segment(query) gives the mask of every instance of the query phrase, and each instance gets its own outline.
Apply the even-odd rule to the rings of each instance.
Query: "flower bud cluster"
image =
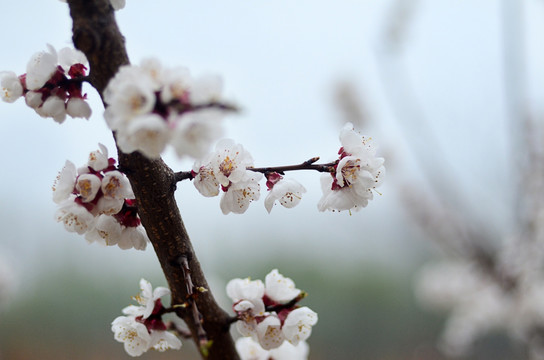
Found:
[[[139,218],[132,190],[129,182],[125,175],[116,168],[114,158],[108,158],[108,152],[105,146],[99,144],[100,150],[91,152],[86,166],[77,169],[73,163],[68,160],[58,176],[53,187],[53,199],[59,206],[55,216],[58,222],[63,222],[67,231],[85,235],[88,242],[96,242],[110,246],[116,245],[123,249],[133,248],[144,251],[149,240]]]
[[[275,268],[266,276],[264,285],[261,280],[239,279],[233,279],[226,286],[227,295],[234,301],[233,308],[239,320],[236,324],[240,334],[246,337],[250,337],[265,350],[278,349],[286,341],[296,346],[305,341],[311,334],[312,326],[318,322],[318,315],[307,307],[298,307],[297,302],[304,298],[305,294],[295,287],[294,282],[280,274]]]
[[[191,173],[196,188],[203,196],[212,197],[219,195],[220,191],[224,193],[220,202],[221,211],[225,214],[231,213],[242,214],[248,209],[250,203],[259,199],[260,195],[260,186],[259,181],[264,177],[261,173],[253,171],[253,159],[249,152],[244,149],[242,145],[234,143],[232,139],[222,139],[217,143],[215,152],[209,154],[201,160],[197,160],[194,164]],[[302,194],[307,190],[295,180],[283,180],[283,176],[276,172],[269,172],[265,174],[267,181],[266,183],[269,193],[265,201],[265,208],[270,213],[275,202],[277,201],[286,208],[291,208],[299,204]]]
[[[3,101],[10,103],[15,101],[23,95],[27,105],[35,110],[40,116],[53,118],[56,122],[61,123],[66,119],[66,115],[89,119],[92,110],[86,101],[86,94],[82,94],[82,85],[83,79],[86,75],[87,65],[87,60],[84,54],[78,50],[67,48],[63,48],[57,52],[53,46],[48,45],[48,51],[44,51],[34,54],[28,63],[25,74],[18,76],[13,72],[7,71],[0,72],[0,96]]]
[[[151,348],[162,352],[168,349],[180,349],[182,344],[178,337],[171,332],[167,331],[167,327],[162,318],[166,310],[162,304],[160,299],[162,296],[170,294],[170,290],[163,287],[158,287],[154,290],[149,282],[141,278],[140,283],[141,293],[133,298],[138,302],[139,306],[131,305],[121,310],[126,316],[118,316],[112,323],[112,330],[115,340],[124,343],[125,351],[131,356],[139,356]]]
[[[375,156],[376,150],[370,139],[361,135],[355,131],[351,123],[347,123],[341,131],[339,136],[342,146],[338,153],[340,155],[334,166],[333,171],[329,174],[323,174],[321,180],[323,195],[318,204],[319,211],[330,210],[334,211],[351,210],[357,211],[366,206],[373,197],[373,190],[382,183],[385,174],[384,159]]]
[[[221,103],[222,82],[220,78],[211,76],[194,79],[186,68],[164,68],[157,59],[146,59],[138,66],[123,66],[108,85],[104,93],[104,99],[108,106],[104,115],[110,128],[116,132],[118,146],[125,153],[139,151],[150,158],[158,158],[168,144],[172,145],[178,155],[200,158],[208,152],[210,146],[222,133],[221,121],[227,111],[233,108]]]

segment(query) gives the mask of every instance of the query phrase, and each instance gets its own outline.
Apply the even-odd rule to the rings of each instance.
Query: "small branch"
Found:
[[[288,171],[305,170],[315,170],[319,172],[331,172],[334,170],[334,166],[337,165],[337,162],[333,162],[324,164],[315,164],[319,159],[319,157],[314,157],[300,164],[296,165],[283,166],[273,167],[268,167],[260,168],[248,167],[247,170],[258,172],[265,174],[269,173],[274,172],[284,175],[284,172]]]
[[[202,345],[208,342],[207,334],[202,325],[200,311],[199,313],[195,299],[194,286],[191,277],[191,271],[189,267],[188,261],[186,256],[181,256],[179,259],[185,281],[187,296],[188,300],[190,301],[192,317],[197,330],[197,334],[200,344]]]
[[[181,114],[182,113],[193,111],[197,111],[207,109],[214,109],[221,110],[229,112],[238,112],[239,110],[235,105],[213,101],[207,103],[194,105],[189,103],[184,102],[174,99],[165,106],[175,109]]]
[[[234,323],[238,321],[239,320],[240,320],[238,316],[234,316],[227,319],[227,325],[229,326]]]
[[[174,173],[174,182],[176,183],[187,179],[192,180],[194,177],[192,172],[190,171],[182,171]]]
[[[333,162],[324,164],[315,164],[319,159],[319,157],[314,157],[302,163],[297,165],[293,165],[273,167],[261,167],[263,168],[248,167],[247,170],[261,173],[266,174],[274,172],[278,173],[282,175],[287,171],[306,170],[314,170],[320,172],[330,172],[334,171],[334,166],[337,165],[337,162]],[[194,178],[194,174],[190,171],[182,171],[174,173],[174,182],[173,187],[175,188],[176,183],[187,179],[191,180]]]

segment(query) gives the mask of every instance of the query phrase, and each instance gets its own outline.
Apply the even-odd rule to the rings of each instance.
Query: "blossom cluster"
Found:
[[[109,127],[116,132],[118,146],[124,152],[129,153],[139,151],[150,158],[158,158],[169,143],[180,157],[185,156],[200,158],[208,152],[211,145],[222,133],[221,121],[229,107],[221,103],[222,82],[220,78],[212,76],[193,78],[186,68],[165,68],[156,58],[143,60],[140,66],[123,66],[109,83],[104,93],[104,99],[108,106],[104,115]]]
[[[225,215],[231,212],[239,214],[244,213],[248,208],[251,202],[259,199],[260,195],[260,187],[259,182],[263,175],[246,169],[253,166],[253,157],[239,144],[235,144],[231,139],[223,139],[217,143],[215,152],[208,154],[203,160],[197,160],[193,166],[192,174],[194,186],[204,197],[211,197],[219,195],[220,188],[223,193],[220,203],[221,210]]]
[[[266,276],[264,284],[261,280],[239,279],[233,279],[226,286],[227,295],[233,300],[233,309],[237,315],[238,319],[236,326],[241,335],[245,337],[250,337],[265,351],[280,348],[286,341],[295,346],[300,346],[299,350],[294,350],[303,353],[305,345],[301,345],[311,334],[312,326],[316,324],[318,320],[317,314],[307,307],[299,307],[296,303],[306,295],[295,287],[294,282],[280,274],[276,268]],[[254,345],[246,340],[244,344],[238,346],[248,352]]]
[[[25,74],[18,76],[13,72],[9,71],[0,72],[0,85],[1,89],[0,96],[2,100],[9,103],[14,102],[19,98],[24,96],[26,104],[33,109],[42,117],[52,117],[57,123],[62,123],[68,115],[74,118],[79,117],[88,119],[91,115],[91,109],[86,101],[86,94],[82,94],[82,79],[86,76],[87,64],[87,59],[81,51],[66,47],[57,52],[53,46],[48,45],[48,51],[39,52],[33,55],[27,65]]]
[[[77,169],[71,161],[66,161],[65,165],[55,181],[53,188],[53,200],[59,207],[55,215],[57,221],[63,223],[67,231],[85,235],[88,242],[96,242],[111,246],[116,245],[123,249],[134,248],[140,250],[145,249],[149,240],[139,218],[131,186],[125,175],[116,168],[114,158],[108,158],[108,152],[105,146],[99,144],[100,149],[90,153],[87,165]]]
[[[223,192],[220,204],[223,214],[234,213],[241,214],[247,210],[250,203],[260,198],[260,187],[259,182],[262,178],[261,172],[265,173],[268,194],[265,200],[265,208],[270,213],[276,201],[288,209],[297,206],[306,190],[299,182],[291,178],[285,179],[281,172],[265,169],[254,169],[253,159],[249,152],[240,145],[229,139],[223,139],[217,143],[215,151],[194,163],[191,173],[194,185],[203,196],[210,197],[216,196]],[[317,158],[297,166],[283,167],[287,170],[312,169],[324,172],[321,179],[323,195],[318,204],[319,211],[330,210],[334,211],[353,210],[357,211],[366,206],[373,197],[373,192],[383,181],[385,174],[384,159],[376,156],[376,150],[370,138],[361,135],[354,130],[352,124],[348,122],[340,132],[340,139],[342,146],[338,152],[339,158],[331,163],[323,165],[313,165]]]
[[[417,297],[424,305],[439,310],[445,310],[450,312],[441,338],[440,345],[441,350],[447,354],[456,357],[466,355],[471,349],[476,339],[488,333],[504,330],[514,339],[528,343],[532,359],[543,359],[544,353],[538,341],[533,341],[535,333],[544,326],[544,278],[541,274],[536,277],[531,277],[530,281],[522,281],[514,288],[507,283],[501,284],[476,264],[463,261],[449,261],[426,266],[419,275],[416,290]]]
[[[318,209],[322,211],[329,210],[352,210],[357,211],[366,206],[373,197],[373,190],[382,183],[385,174],[384,159],[376,156],[376,150],[370,138],[361,135],[355,131],[351,123],[347,123],[341,131],[339,136],[342,146],[338,152],[339,158],[335,163],[333,171],[329,174],[322,174],[321,181],[323,195],[318,204]]]
[[[139,306],[131,305],[121,311],[127,316],[118,316],[112,323],[112,330],[115,340],[124,343],[125,351],[132,356],[139,356],[151,348],[162,352],[168,349],[177,349],[181,348],[182,344],[178,337],[167,330],[167,326],[162,319],[165,309],[160,299],[162,296],[170,294],[170,290],[163,287],[158,287],[153,290],[151,284],[143,278],[140,282],[141,293],[133,298],[138,302]]]

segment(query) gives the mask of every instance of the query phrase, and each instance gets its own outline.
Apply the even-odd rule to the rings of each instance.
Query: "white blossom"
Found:
[[[373,192],[374,188],[380,185],[385,175],[384,160],[375,156],[375,149],[370,139],[355,132],[351,123],[347,123],[340,133],[340,139],[342,146],[340,153],[340,158],[336,167],[335,173],[331,175],[327,174],[322,175],[321,180],[323,195],[318,204],[319,211],[332,210],[353,210],[357,211],[366,206],[373,197]]]
[[[192,80],[188,69],[184,67],[170,68],[163,69],[163,86],[160,93],[160,98],[163,103],[168,103],[174,99],[186,99],[188,95],[189,87]]]
[[[296,298],[301,292],[301,290],[297,289],[292,279],[285,277],[279,273],[277,269],[275,269],[265,276],[265,292],[268,297],[272,300],[279,303],[286,303]]]
[[[122,230],[120,239],[117,245],[122,249],[128,249],[133,248],[137,250],[145,250],[149,241],[148,237],[142,225],[134,227],[126,227]]]
[[[145,155],[151,158],[157,158],[168,144],[172,145],[179,157],[188,156],[198,159],[204,157],[210,146],[223,133],[220,124],[224,111],[216,108],[221,92],[220,81],[215,78],[192,79],[186,68],[165,68],[157,59],[149,58],[142,61],[140,66],[123,66],[104,90],[104,99],[108,106],[104,114],[108,126],[116,132],[118,145],[125,152],[141,151]]]
[[[84,99],[75,97],[71,97],[66,104],[66,113],[73,118],[77,117],[82,118],[89,119],[92,113],[90,106]]]
[[[66,116],[66,112],[65,101],[61,98],[57,96],[49,96],[43,103],[41,107],[35,109],[38,114],[43,117],[49,117],[53,118],[56,122],[60,123],[64,122]]]
[[[30,107],[36,110],[43,104],[42,93],[34,91],[28,91],[25,95],[25,103]]]
[[[306,192],[304,186],[297,181],[293,179],[281,179],[271,188],[265,200],[265,206],[266,210],[270,213],[273,207],[275,202],[278,201],[283,206],[287,208],[291,208],[297,205],[300,201],[302,197],[302,193]]]
[[[269,357],[274,360],[307,360],[309,353],[309,348],[308,344],[304,341],[300,341],[296,346],[286,341],[279,347],[274,349],[269,350]]]
[[[165,120],[157,114],[146,114],[132,118],[128,123],[127,126],[118,133],[117,142],[120,149],[127,153],[135,151],[139,151],[150,158],[158,158],[170,139],[171,133]]]
[[[88,61],[84,53],[80,50],[68,47],[64,47],[58,51],[58,62],[65,72],[68,73],[72,65],[79,64],[86,66],[88,65]]]
[[[44,86],[44,85],[53,75],[57,70],[57,53],[53,46],[47,44],[48,51],[39,52],[33,55],[29,61],[26,68],[26,87],[30,90],[37,90]]]
[[[243,337],[236,340],[236,348],[241,360],[271,360],[269,359],[278,360],[306,360],[309,354],[309,345],[305,342],[301,342],[296,346],[295,346],[288,342],[284,342],[279,347],[269,350],[264,350],[259,343],[254,340],[250,337]]]
[[[249,153],[239,144],[235,144],[233,140],[229,139],[221,139],[216,146],[215,155],[212,159],[212,164],[216,178],[217,178],[220,184],[226,187],[231,183],[236,183],[242,181],[246,177],[247,167],[253,166],[253,159]]]
[[[79,176],[78,176],[75,187],[83,202],[86,203],[93,201],[101,187],[101,182],[100,178],[96,175],[92,174],[84,174]]]
[[[133,199],[134,195],[129,181],[127,177],[124,174],[117,170],[113,170],[105,173],[101,183],[101,189],[104,197],[114,199]]]
[[[148,332],[147,327],[143,324],[139,322],[132,316],[119,316],[112,322],[112,326],[111,328],[114,333],[114,338],[119,342],[123,342],[125,350],[131,357],[140,356],[150,348],[151,340],[151,336]]]
[[[109,215],[102,214],[97,217],[94,225],[93,229],[85,234],[85,239],[90,243],[97,242],[104,245],[111,246],[116,245],[121,237],[122,228],[118,221],[113,217]]]
[[[142,60],[138,68],[142,72],[142,76],[145,76],[151,83],[154,91],[158,91],[161,90],[165,82],[170,75],[167,70],[158,59],[153,57],[149,57]]]
[[[0,89],[1,87],[0,96],[3,101],[10,103],[14,102],[23,95],[23,87],[19,78],[14,72],[2,71],[0,74]]]
[[[155,98],[153,82],[139,67],[123,66],[115,76],[109,83],[104,92],[104,100],[109,105],[106,110],[105,117],[108,124],[112,130],[119,130],[123,131],[132,118],[140,115],[149,114],[152,110],[155,104]]]
[[[237,352],[242,360],[269,360],[269,351],[265,350],[260,346],[258,342],[254,341],[251,337],[242,337],[237,339],[235,344]]]
[[[71,162],[67,160],[63,169],[59,172],[52,188],[53,192],[53,201],[58,204],[66,199],[73,193],[77,176],[76,171],[75,165]]]
[[[176,124],[172,136],[171,143],[180,158],[187,155],[197,159],[201,158],[206,155],[209,151],[211,144],[221,136],[223,131],[220,125],[223,115],[221,111],[210,109],[195,111],[176,116],[171,122]]]
[[[137,295],[132,298],[137,301],[140,306],[136,306],[132,305],[123,309],[123,313],[136,316],[142,316],[145,320],[150,316],[153,310],[155,305],[155,301],[164,296],[170,294],[170,289],[163,287],[157,287],[153,290],[152,286],[150,282],[142,278],[140,281],[140,288],[141,292]]]
[[[159,351],[159,352],[163,352],[169,349],[179,350],[181,348],[182,344],[179,338],[172,333],[168,331],[159,331],[155,330],[151,332],[151,337],[150,346]]]
[[[317,312],[316,313],[307,307],[301,307],[290,312],[284,322],[282,329],[283,334],[288,341],[294,345],[297,345],[301,341],[305,341],[311,334],[312,326],[316,324],[318,320]]]
[[[265,309],[264,303],[262,299],[265,292],[265,286],[261,280],[250,280],[250,278],[242,279],[237,278],[230,281],[227,285],[226,290],[227,296],[233,300],[234,304],[234,309],[237,311],[250,311],[252,316],[263,316]]]
[[[260,188],[259,181],[262,177],[262,174],[253,172],[252,174],[249,174],[245,181],[241,181],[231,184],[223,195],[220,202],[220,208],[225,215],[231,212],[238,214],[244,213],[248,208],[250,203],[259,199],[260,195]]]
[[[76,232],[81,235],[88,231],[93,226],[94,220],[94,216],[84,207],[78,204],[74,200],[76,195],[71,195],[69,198],[59,203],[59,208],[56,213],[55,216],[57,222],[63,222],[64,225],[67,231],[72,232]]]
[[[120,212],[125,202],[124,199],[115,198],[111,198],[106,196],[102,196],[98,201],[95,207],[93,212],[96,215],[102,214],[109,215],[114,215]]]
[[[211,163],[207,160],[202,162],[197,160],[194,164],[192,170],[196,174],[193,180],[193,184],[199,192],[201,194],[206,197],[211,197],[219,195],[219,182],[215,175],[214,169]]]
[[[99,150],[92,151],[89,155],[87,166],[91,168],[96,171],[100,171],[106,169],[109,165],[108,150],[103,144],[99,143]]]
[[[263,319],[263,320],[258,323],[252,337],[259,342],[263,349],[268,350],[279,347],[285,340],[280,319],[275,314],[271,314]]]

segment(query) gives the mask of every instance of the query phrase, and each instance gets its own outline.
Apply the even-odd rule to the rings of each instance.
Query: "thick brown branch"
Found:
[[[183,304],[188,296],[183,272],[178,263],[179,257],[185,257],[192,276],[193,283],[197,287],[209,288],[193,249],[179,212],[174,196],[174,173],[161,159],[151,160],[137,152],[128,154],[119,151],[119,164],[125,170],[130,181],[137,201],[140,217],[157,255],[172,293],[172,304]],[[105,87],[121,66],[129,63],[123,37],[119,31],[109,0],[68,0],[73,21],[73,40],[76,47],[85,53],[90,64],[89,80],[102,97]],[[213,343],[207,358],[211,360],[235,360],[239,359],[229,332],[229,316],[216,304],[211,291],[199,294],[195,301],[203,317],[203,326],[209,338]],[[176,313],[185,320],[192,334],[193,340],[199,345],[198,332],[191,315],[186,309],[176,308]]]

